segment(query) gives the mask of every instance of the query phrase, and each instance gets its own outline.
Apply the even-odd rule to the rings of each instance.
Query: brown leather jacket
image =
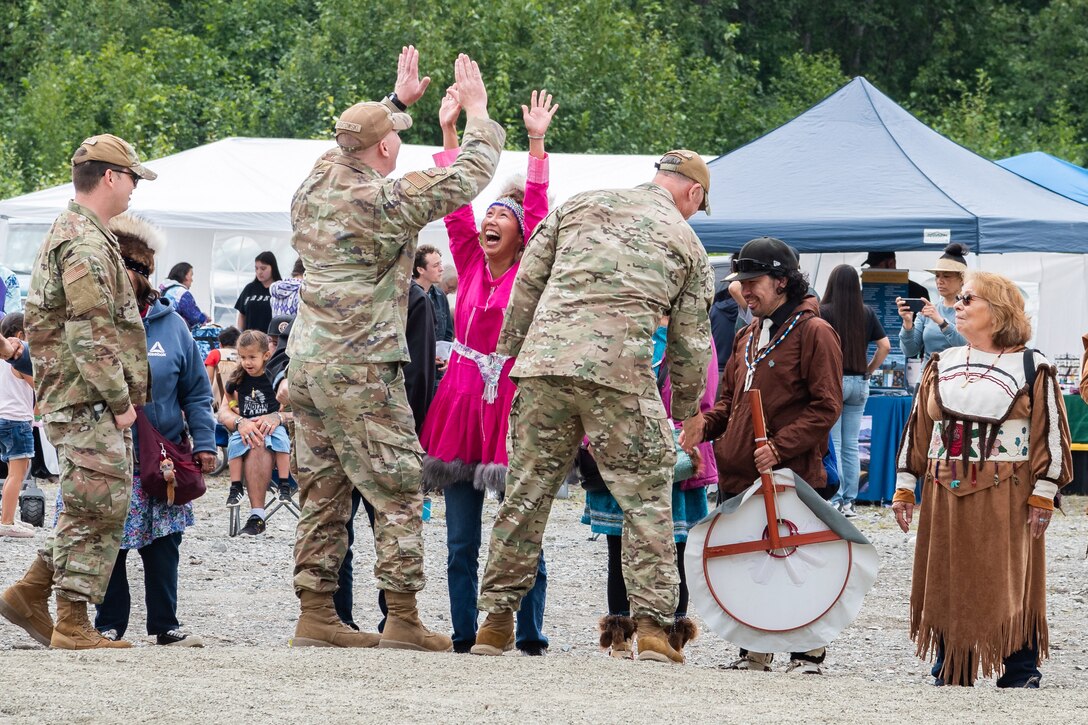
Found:
[[[807,295],[793,311],[802,316],[787,337],[756,367],[752,387],[761,390],[768,434],[783,459],[778,467],[791,469],[815,488],[824,488],[827,481],[821,458],[826,454],[829,431],[842,412],[842,358],[839,337],[830,324],[820,318],[816,298]],[[719,472],[719,487],[725,493],[740,493],[759,477],[754,462],[755,442],[748,397],[744,392],[746,348],[749,336],[756,335],[755,346],[762,320],[758,318],[736,336],[732,355],[723,373],[717,403],[706,415],[705,439],[715,439],[714,450]],[[789,326],[788,320],[777,332],[776,339],[780,338]],[[749,359],[755,356],[755,350],[749,350]]]

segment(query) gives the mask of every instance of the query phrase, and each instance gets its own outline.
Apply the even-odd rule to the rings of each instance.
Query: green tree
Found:
[[[80,54],[66,52],[58,58],[36,65],[27,78],[12,126],[17,150],[24,163],[24,187],[37,188],[68,179],[70,155],[82,138],[101,132],[112,132],[132,142],[144,158],[157,157],[225,136],[249,132],[251,87],[230,74],[230,64],[196,37],[165,29],[149,32],[146,47],[138,51],[125,50],[119,43],[109,42],[97,51]]]

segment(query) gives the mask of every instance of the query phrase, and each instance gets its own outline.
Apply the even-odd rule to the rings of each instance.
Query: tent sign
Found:
[[[926,244],[940,245],[945,246],[951,242],[951,233],[950,229],[924,229],[923,236],[923,243]]]

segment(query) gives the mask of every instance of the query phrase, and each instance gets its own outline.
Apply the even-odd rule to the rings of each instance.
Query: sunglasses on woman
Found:
[[[976,299],[980,300],[985,301],[984,299],[972,293],[968,293],[961,295],[957,294],[955,297],[956,301],[963,304],[965,307],[970,306],[972,300]]]

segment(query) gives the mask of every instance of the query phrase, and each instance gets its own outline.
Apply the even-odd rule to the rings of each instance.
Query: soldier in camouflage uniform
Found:
[[[38,406],[61,463],[60,486],[65,506],[54,531],[24,577],[0,596],[0,614],[24,629],[39,642],[63,649],[131,646],[102,637],[88,621],[86,605],[102,601],[117,556],[131,491],[133,406],[147,402],[148,381],[145,332],[116,238],[107,226],[111,218],[125,211],[139,179],[155,180],[156,174],[142,166],[129,143],[106,133],[85,140],[72,158],[75,198],[54,223],[35,260],[25,312],[27,336],[33,362]],[[50,587],[56,590],[58,618],[54,627],[47,608]]]
[[[402,368],[409,360],[405,334],[408,294],[418,233],[423,226],[470,202],[492,177],[506,136],[501,126],[487,117],[486,92],[476,64],[462,54],[455,65],[455,77],[468,118],[461,154],[453,166],[410,173],[399,179],[385,178],[395,167],[400,141],[397,131],[409,128],[412,119],[401,111],[420,97],[430,79],[419,80],[417,51],[409,47],[402,51],[395,94],[382,103],[359,103],[344,112],[336,125],[338,148],[321,157],[294,197],[292,208],[293,243],[306,269],[299,313],[288,346],[290,399],[297,418],[297,455],[302,506],[295,550],[295,586],[303,608],[292,643],[296,646],[375,646],[441,651],[452,649],[450,637],[429,632],[419,621],[415,598],[424,585],[420,477],[422,453],[406,396]],[[375,509],[376,577],[388,600],[388,620],[381,636],[349,630],[335,615],[332,598],[347,545],[346,528],[354,485]]]
[[[662,625],[673,623],[679,584],[671,516],[672,469],[675,459],[672,428],[659,395],[651,363],[654,332],[662,315],[669,315],[667,343],[673,386],[673,413],[696,426],[710,352],[709,307],[712,295],[711,275],[705,250],[685,220],[706,204],[710,173],[699,155],[686,151],[673,151],[661,159],[654,181],[631,189],[588,192],[573,197],[547,217],[527,243],[496,351],[517,358],[511,374],[519,386],[510,415],[506,495],[494,525],[478,608],[490,612],[471,651],[475,654],[500,655],[513,629],[513,613],[533,583],[543,534],[554,495],[562,484],[583,434],[588,435],[604,481],[624,511],[623,568],[633,615],[637,618],[640,659],[682,662],[684,657],[670,647]]]

